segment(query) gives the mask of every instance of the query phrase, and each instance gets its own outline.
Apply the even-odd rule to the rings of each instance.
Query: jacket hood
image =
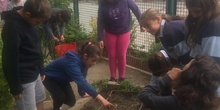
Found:
[[[2,12],[1,17],[1,19],[6,21],[11,20],[17,19],[18,20],[22,20],[22,19],[21,15],[16,11],[22,8],[14,8],[13,10],[7,11]]]
[[[65,53],[64,56],[65,57],[68,59],[73,59],[74,61],[81,62],[81,57],[76,53],[72,51],[69,51]]]

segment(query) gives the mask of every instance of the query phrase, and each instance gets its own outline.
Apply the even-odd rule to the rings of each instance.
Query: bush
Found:
[[[12,109],[15,104],[14,98],[12,96],[9,91],[9,87],[7,82],[4,76],[2,68],[2,61],[0,63],[0,89],[1,87],[0,92],[0,103],[1,101],[0,106],[0,110],[12,110]],[[2,58],[1,54],[2,56],[2,42],[0,39],[0,58],[2,59],[1,56]]]

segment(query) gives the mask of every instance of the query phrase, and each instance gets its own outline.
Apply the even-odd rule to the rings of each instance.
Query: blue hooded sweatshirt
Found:
[[[61,83],[67,83],[73,81],[77,84],[79,91],[83,91],[87,93],[94,98],[98,95],[97,91],[89,84],[85,78],[87,74],[87,69],[82,60],[80,56],[74,52],[70,51],[68,52],[66,52],[63,57],[60,58],[53,61],[53,62],[46,66],[45,70],[45,74],[47,78],[55,80]],[[81,94],[80,92],[79,94]]]

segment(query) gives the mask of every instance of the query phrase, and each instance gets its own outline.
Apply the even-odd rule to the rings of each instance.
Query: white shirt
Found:
[[[15,7],[22,6],[24,6],[24,2],[25,4],[26,0],[21,0],[21,1],[17,3],[16,4],[13,0],[9,2],[7,6],[7,11],[11,10]]]

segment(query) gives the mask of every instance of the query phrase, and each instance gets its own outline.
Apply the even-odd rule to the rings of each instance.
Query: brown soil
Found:
[[[116,110],[150,110],[148,109],[143,107],[142,103],[138,100],[137,96],[137,92],[129,92],[115,91],[111,92],[113,91],[106,91],[101,93],[103,96],[110,95],[106,97],[108,97],[108,101],[112,102],[112,104],[114,104],[116,108]],[[104,108],[101,103],[97,100],[91,100],[91,101],[84,105],[84,107],[80,110],[107,110],[107,108]]]
[[[111,87],[109,89],[109,87],[106,89],[101,91],[100,94],[104,97],[116,107],[116,110],[150,110],[146,108],[142,105],[142,103],[138,100],[137,96],[138,92],[129,92],[121,90],[116,90],[114,87],[113,91]],[[84,107],[80,110],[108,110],[107,108],[103,107],[102,103],[96,99],[94,100],[92,100],[84,105]]]

